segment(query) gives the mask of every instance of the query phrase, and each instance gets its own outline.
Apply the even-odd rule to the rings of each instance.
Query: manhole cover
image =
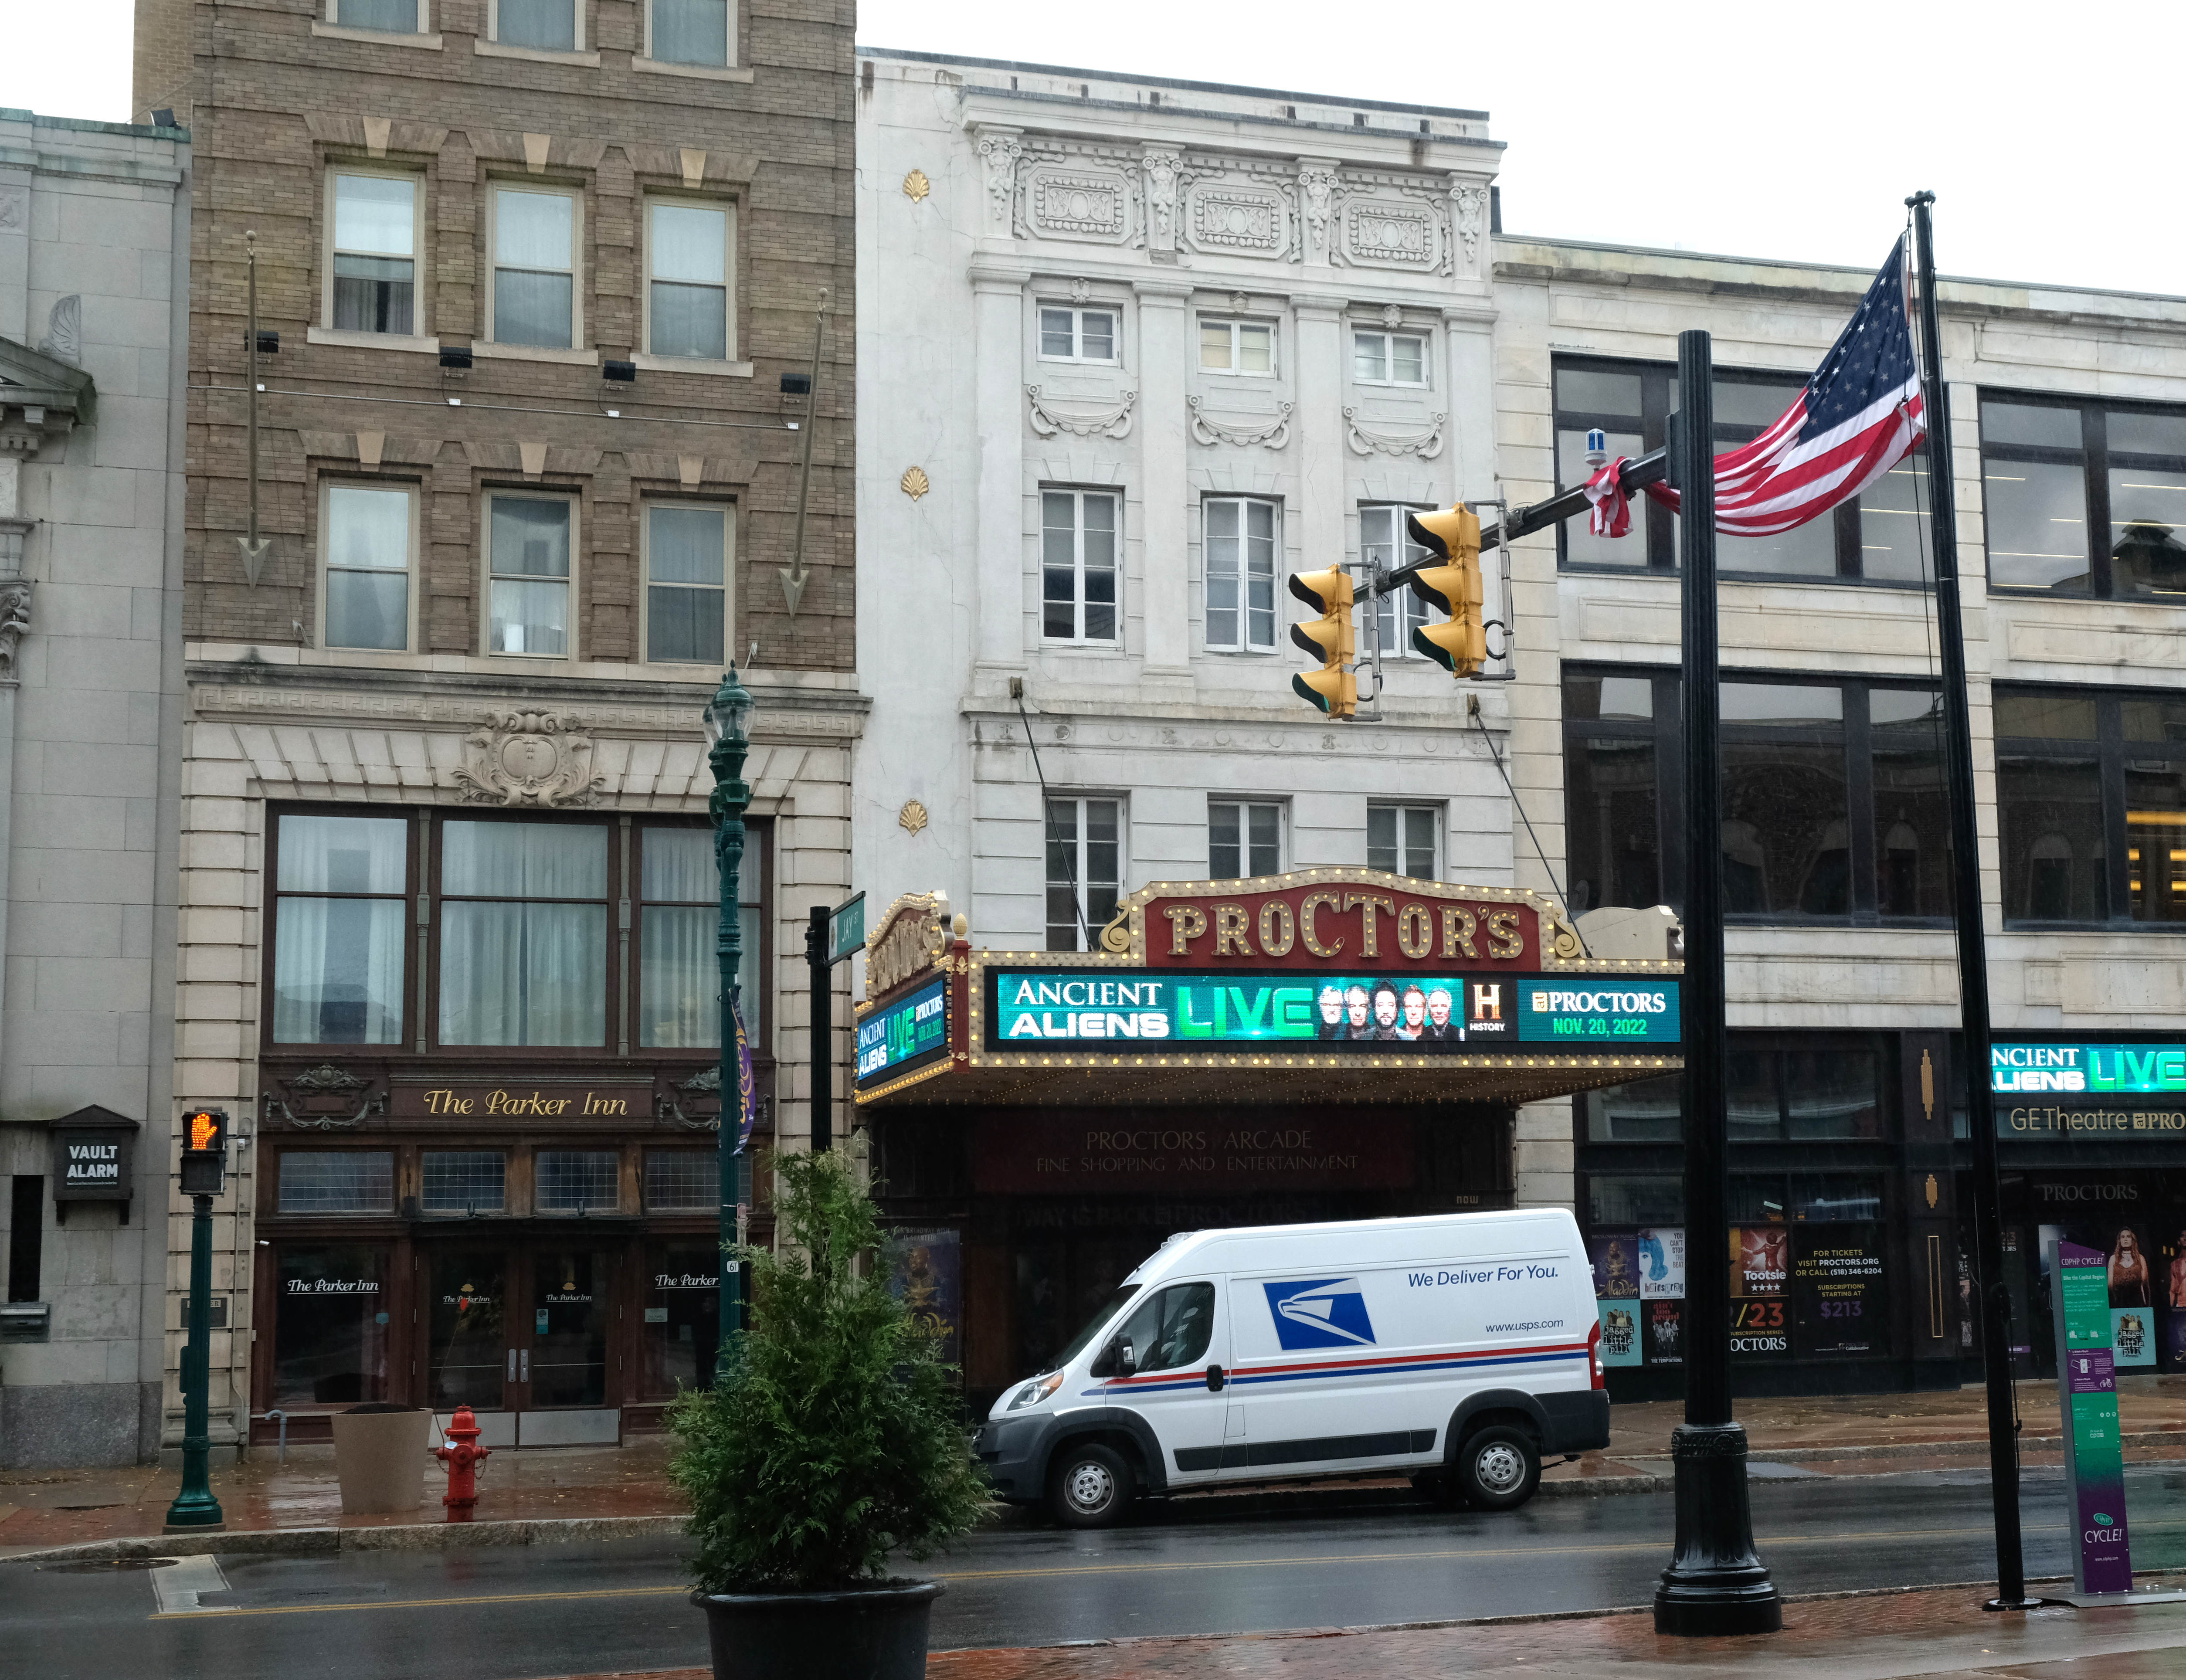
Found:
[[[41,1572],[71,1573],[93,1575],[143,1571],[174,1566],[182,1560],[173,1558],[125,1557],[108,1560],[63,1561],[37,1565]]]

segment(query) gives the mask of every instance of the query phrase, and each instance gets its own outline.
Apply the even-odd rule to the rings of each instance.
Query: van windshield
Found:
[[[1038,1375],[1064,1369],[1075,1358],[1111,1319],[1120,1307],[1138,1291],[1136,1284],[1126,1284],[1120,1286],[1113,1296],[1099,1308],[1062,1351],[1045,1365]]]

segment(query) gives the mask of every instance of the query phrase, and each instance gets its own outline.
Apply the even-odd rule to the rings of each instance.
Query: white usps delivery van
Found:
[[[1137,1268],[1047,1369],[1005,1392],[978,1436],[976,1448],[997,1498],[1046,1506],[1066,1525],[1094,1528],[1117,1521],[1135,1497],[1229,1481],[1407,1472],[1481,1509],[1513,1509],[1533,1495],[1544,1457],[1606,1447],[1610,1425],[1590,1268],[1571,1212],[1544,1209],[1192,1232],[1173,1237]]]

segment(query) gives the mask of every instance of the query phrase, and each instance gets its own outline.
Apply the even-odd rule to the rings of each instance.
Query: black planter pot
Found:
[[[944,1590],[939,1582],[892,1582],[833,1591],[766,1593],[692,1594],[692,1600],[706,1611],[713,1674],[716,1680],[920,1680],[925,1672],[928,1624],[933,1601]]]

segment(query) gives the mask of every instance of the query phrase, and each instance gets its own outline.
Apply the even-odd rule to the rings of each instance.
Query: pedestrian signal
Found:
[[[1321,614],[1319,619],[1296,622],[1291,627],[1292,642],[1321,662],[1321,670],[1293,675],[1293,691],[1331,716],[1350,718],[1357,705],[1356,679],[1346,667],[1356,656],[1352,616],[1355,592],[1352,580],[1341,566],[1320,571],[1292,574],[1288,580],[1289,592]]]
[[[199,1108],[186,1112],[182,1120],[182,1190],[189,1195],[218,1195],[223,1187],[229,1120],[223,1110]]]
[[[1447,510],[1405,516],[1410,538],[1443,563],[1425,567],[1410,580],[1415,596],[1448,615],[1448,622],[1417,627],[1411,632],[1414,648],[1459,678],[1476,675],[1487,658],[1483,618],[1483,586],[1480,564],[1481,529],[1477,517],[1460,503]]]

